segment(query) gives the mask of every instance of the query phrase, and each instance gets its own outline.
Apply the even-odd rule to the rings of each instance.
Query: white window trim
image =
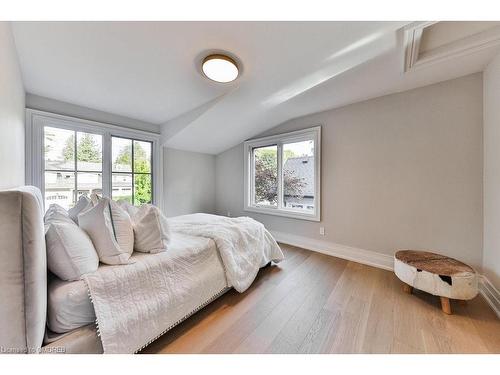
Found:
[[[43,142],[44,137],[43,130],[44,126],[56,127],[76,131],[87,132],[102,135],[103,167],[103,192],[105,196],[111,197],[111,154],[111,137],[116,136],[152,142],[152,174],[153,204],[161,208],[163,203],[162,195],[163,177],[163,163],[161,151],[160,134],[127,128],[115,125],[71,117],[38,110],[26,109],[26,142],[25,146],[26,166],[26,183],[38,187],[44,196],[44,165]]]
[[[244,142],[244,210],[246,211],[279,216],[312,221],[321,221],[321,201],[321,126],[317,126],[301,130],[250,140]],[[253,148],[271,145],[277,145],[278,149],[278,174],[279,178],[278,185],[278,196],[281,197],[283,187],[281,168],[282,170],[282,148],[283,144],[307,139],[314,139],[315,145],[315,153],[314,157],[315,165],[315,207],[313,213],[307,213],[284,209],[281,206],[281,198],[278,200],[278,207],[260,206],[252,203],[253,191],[253,173],[254,173],[252,152]]]

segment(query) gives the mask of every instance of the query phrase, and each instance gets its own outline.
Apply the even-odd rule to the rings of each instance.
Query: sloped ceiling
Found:
[[[403,29],[409,22],[14,22],[13,28],[26,90],[30,93],[156,124],[161,127],[164,144],[172,148],[216,154],[289,119],[386,94],[405,90],[481,71],[497,49],[491,48],[456,58],[453,63],[444,61],[413,71],[403,72],[404,61]],[[227,51],[237,56],[241,62],[242,74],[234,83],[220,84],[209,81],[200,74],[200,61],[212,51]]]

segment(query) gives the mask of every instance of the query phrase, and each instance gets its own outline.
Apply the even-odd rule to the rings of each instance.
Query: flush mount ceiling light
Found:
[[[233,81],[238,77],[239,71],[236,61],[228,56],[221,54],[213,54],[208,56],[203,60],[202,67],[203,74],[208,78],[216,82],[223,83],[227,83]]]

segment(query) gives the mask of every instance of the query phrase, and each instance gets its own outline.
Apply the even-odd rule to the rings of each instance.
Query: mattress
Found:
[[[174,232],[166,252],[155,254],[146,254],[134,252],[132,258],[153,257],[164,257],[169,264],[174,265],[168,267],[169,272],[186,269],[180,265],[192,265],[198,274],[196,280],[187,279],[182,275],[174,275],[176,280],[183,284],[182,288],[192,293],[195,301],[198,293],[205,295],[204,291],[210,292],[214,290],[218,291],[227,285],[224,269],[214,241],[208,238],[192,236]],[[95,322],[95,313],[88,295],[87,287],[82,280],[74,281],[63,281],[55,277],[49,281],[48,290],[48,312],[47,321],[48,327],[53,333],[63,334],[76,329]],[[101,265],[97,271],[98,273],[106,267],[124,267],[122,266],[111,266]],[[203,280],[203,285],[198,285],[200,280]]]

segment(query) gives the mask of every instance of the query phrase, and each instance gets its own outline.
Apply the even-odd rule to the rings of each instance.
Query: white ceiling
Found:
[[[26,90],[30,93],[160,125],[165,144],[173,148],[217,154],[288,119],[386,94],[405,90],[481,71],[498,49],[491,48],[457,58],[451,63],[447,60],[403,74],[403,33],[401,29],[407,22],[14,22],[13,29]],[[210,51],[229,51],[241,61],[243,72],[238,80],[230,84],[219,84],[209,81],[200,74],[200,62]]]

